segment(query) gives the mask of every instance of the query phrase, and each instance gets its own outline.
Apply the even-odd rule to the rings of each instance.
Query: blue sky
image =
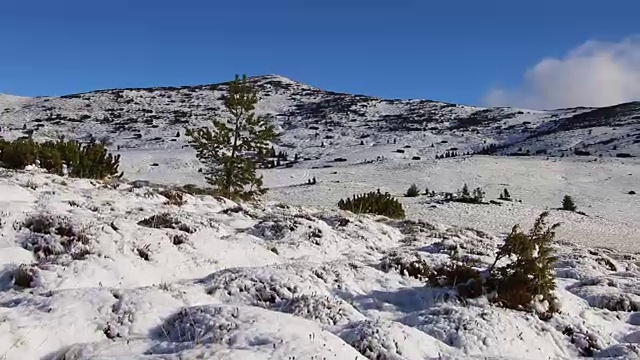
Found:
[[[276,73],[326,89],[394,98],[425,98],[472,104],[483,104],[492,89],[516,89],[522,85],[523,74],[546,57],[563,58],[567,52],[592,39],[615,43],[640,32],[640,0],[610,2],[587,0],[492,1],[346,0],[305,1],[301,0],[200,1],[138,0],[83,1],[77,0],[22,0],[3,3],[0,12],[0,92],[21,95],[59,95],[105,88],[215,83],[232,78],[235,73],[254,75]],[[507,101],[508,95],[498,94],[497,98]]]

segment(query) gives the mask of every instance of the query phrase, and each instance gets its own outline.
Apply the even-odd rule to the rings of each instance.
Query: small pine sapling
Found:
[[[416,184],[412,184],[408,189],[405,194],[406,197],[417,197],[419,194],[419,190]]]
[[[266,153],[270,143],[277,138],[274,125],[269,122],[267,117],[254,115],[254,110],[258,100],[257,89],[252,86],[245,74],[241,79],[237,74],[235,78],[229,85],[228,93],[224,98],[224,105],[230,116],[228,120],[214,119],[210,128],[188,129],[187,134],[190,138],[191,145],[196,149],[198,159],[204,163],[204,172],[208,182],[218,188],[221,195],[233,199],[251,199],[265,192],[262,177],[256,174],[256,165],[265,159],[255,159],[253,154]]]
[[[499,199],[501,200],[510,201],[512,200],[510,195],[509,191],[505,188],[501,194],[500,193]]]
[[[574,202],[571,196],[569,195],[565,195],[562,202],[562,210],[571,211],[576,211],[577,207]]]

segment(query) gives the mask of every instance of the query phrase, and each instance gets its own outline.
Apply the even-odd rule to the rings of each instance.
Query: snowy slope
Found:
[[[167,205],[157,189],[139,185],[72,180],[30,171],[0,174],[0,203],[2,207],[2,236],[0,240],[0,356],[4,359],[405,359],[566,359],[589,353],[598,357],[636,358],[640,353],[639,255],[609,250],[592,250],[568,244],[558,244],[557,277],[562,313],[545,322],[530,314],[496,308],[480,300],[464,305],[447,296],[447,289],[434,289],[398,270],[415,260],[433,266],[447,261],[455,248],[458,256],[487,264],[502,238],[493,234],[440,223],[401,221],[271,203],[239,206],[223,199],[187,196],[184,206]],[[166,212],[178,223],[171,229],[140,220]],[[28,288],[17,287],[13,278],[19,265],[34,277]],[[65,237],[42,234],[45,227],[64,229]],[[33,219],[53,219],[48,223],[28,220]]]
[[[0,115],[4,112],[9,112],[13,109],[23,106],[31,99],[27,97],[22,97],[4,94],[0,94]]]
[[[357,146],[362,142],[367,146],[384,144],[394,141],[423,149],[442,154],[454,146],[461,152],[474,152],[490,144],[500,145],[499,153],[508,154],[544,151],[553,156],[565,155],[572,156],[576,149],[590,152],[592,156],[615,156],[618,152],[640,156],[640,103],[623,104],[606,108],[583,108],[542,111],[507,108],[483,108],[426,100],[394,100],[326,91],[276,75],[268,75],[250,79],[261,93],[257,113],[270,115],[284,133],[278,145],[305,158],[328,157],[333,149]],[[23,101],[9,100],[12,105],[3,110],[0,104],[0,123],[3,127],[1,135],[10,138],[30,135],[39,138],[49,138],[61,135],[86,140],[93,138],[106,140],[117,149],[181,149],[184,145],[184,127],[205,125],[213,117],[225,116],[221,98],[226,93],[226,84],[217,84],[193,86],[103,90],[60,97],[42,97]]]

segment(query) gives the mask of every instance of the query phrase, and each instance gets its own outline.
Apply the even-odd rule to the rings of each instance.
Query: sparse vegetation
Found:
[[[462,189],[458,190],[456,194],[446,193],[444,195],[444,201],[452,201],[465,203],[480,204],[484,204],[485,192],[479,187],[474,189],[473,192],[470,192],[467,184],[465,183]]]
[[[174,229],[182,231],[188,233],[194,233],[195,231],[190,227],[182,222],[171,214],[164,212],[166,213],[157,214],[139,221],[138,225],[147,227],[151,228],[162,229],[162,228],[169,229]]]
[[[484,294],[485,290],[483,280],[479,271],[465,264],[455,263],[450,263],[436,268],[429,274],[428,279],[429,284],[434,287],[451,287],[457,290],[458,296],[462,299],[476,298]]]
[[[403,254],[396,252],[392,252],[383,258],[380,267],[384,271],[389,271],[393,270],[402,275],[412,277],[421,280],[426,280],[431,273],[430,269],[426,261],[420,257],[419,253]]]
[[[387,192],[383,193],[382,194],[379,189],[375,192],[371,192],[359,195],[354,195],[352,198],[342,199],[338,202],[338,207],[343,210],[347,210],[356,213],[368,213],[382,215],[391,218],[401,219],[405,217],[405,212],[401,203]]]
[[[187,203],[184,199],[184,193],[182,192],[171,189],[164,189],[158,192],[158,193],[167,199],[165,202],[166,205],[170,205],[181,206]]]
[[[29,217],[18,226],[28,229],[31,233],[24,237],[22,244],[24,248],[33,252],[37,260],[41,262],[51,262],[59,260],[64,260],[65,256],[73,260],[81,260],[90,254],[89,244],[90,240],[85,230],[71,223],[68,218],[47,213],[39,213]]]
[[[217,189],[213,188],[207,188],[199,187],[193,184],[186,184],[176,188],[174,191],[178,191],[195,196],[198,195],[207,195],[216,197],[217,196],[222,196],[221,192]]]

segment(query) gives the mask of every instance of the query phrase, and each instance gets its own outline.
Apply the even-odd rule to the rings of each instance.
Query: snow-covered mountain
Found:
[[[277,76],[252,78],[262,96],[257,112],[271,115],[284,133],[277,146],[300,161],[261,171],[269,191],[263,201],[250,206],[208,196],[185,195],[183,204],[169,202],[166,187],[204,182],[192,149],[185,147],[184,127],[205,125],[211,117],[223,115],[224,84],[171,88],[105,90],[60,97],[21,98],[0,94],[0,121],[2,137],[105,139],[122,157],[123,180],[106,182],[58,177],[30,169],[23,171],[0,170],[0,359],[271,359],[275,360],[568,359],[591,355],[600,358],[632,359],[640,357],[640,235],[639,158],[615,157],[619,154],[639,155],[640,103],[594,109],[588,108],[537,111],[503,108],[488,109],[423,100],[389,100],[324,91]],[[549,320],[488,304],[486,298],[459,300],[450,289],[430,286],[412,270],[433,268],[455,259],[483,269],[490,265],[500,243],[515,223],[527,228],[542,211],[550,211],[550,221],[563,223],[557,231],[555,276],[561,312]],[[404,205],[408,218],[402,221],[338,211],[335,204],[342,198],[374,189],[391,192]],[[432,196],[403,197],[408,186],[415,183],[422,190],[454,192],[465,184],[486,190],[486,205],[444,202]],[[434,159],[447,151],[474,152],[493,144],[494,153],[541,156],[464,156]],[[565,194],[572,194],[581,213],[557,210]],[[515,201],[494,201],[506,187]],[[312,177],[319,179],[315,186],[304,185]]]
[[[541,111],[507,108],[484,108],[426,100],[391,100],[326,91],[276,75],[250,78],[260,92],[261,100],[257,108],[258,113],[270,115],[285,133],[279,144],[304,157],[323,158],[339,148],[353,148],[362,144],[368,146],[390,142],[414,146],[429,158],[456,147],[459,153],[474,152],[493,143],[497,154],[545,154],[554,156],[579,154],[597,156],[614,156],[619,153],[640,156],[640,101],[603,108],[581,108]],[[12,138],[31,135],[37,137],[56,137],[61,134],[86,140],[91,137],[107,140],[119,149],[182,148],[184,144],[184,127],[199,126],[224,112],[220,98],[226,90],[225,83],[210,85],[103,90],[58,97],[17,98],[0,95],[0,121],[3,137]]]

